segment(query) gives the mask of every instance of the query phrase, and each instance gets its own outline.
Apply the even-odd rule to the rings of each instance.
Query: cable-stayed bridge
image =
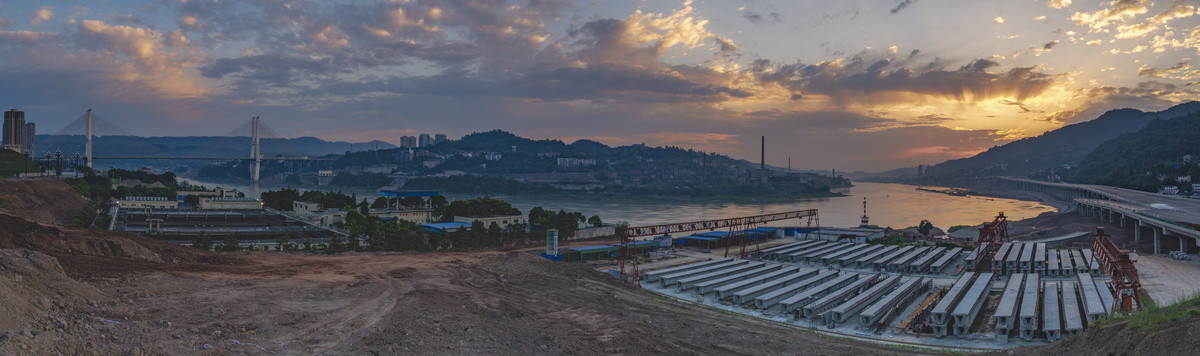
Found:
[[[119,127],[95,114],[90,108],[85,113],[54,134],[59,135],[74,135],[83,134],[86,138],[84,162],[87,167],[92,167],[94,160],[193,160],[216,161],[241,160],[252,161],[251,176],[252,181],[258,182],[262,160],[289,161],[333,161],[328,158],[316,158],[305,156],[288,156],[276,155],[266,156],[261,153],[260,139],[264,137],[269,138],[280,138],[275,132],[263,124],[260,117],[252,117],[249,122],[238,127],[223,136],[230,137],[250,137],[249,155],[238,157],[161,156],[93,156],[92,144],[94,136],[134,136]]]

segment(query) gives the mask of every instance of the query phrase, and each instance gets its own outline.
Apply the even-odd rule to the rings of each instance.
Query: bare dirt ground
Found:
[[[535,256],[536,248],[490,251],[427,253],[352,253],[335,256],[257,252],[212,253],[119,233],[73,229],[25,220],[23,211],[0,215],[0,355],[85,354],[465,354],[810,354],[843,355],[921,353],[859,341],[834,339],[773,322],[725,314],[721,311],[657,296],[581,264],[553,262]]]
[[[18,181],[14,180],[0,182],[0,211],[9,212],[30,220],[45,223],[64,223],[69,222],[79,214],[81,209],[87,202],[84,196],[60,181],[50,180],[30,180]]]

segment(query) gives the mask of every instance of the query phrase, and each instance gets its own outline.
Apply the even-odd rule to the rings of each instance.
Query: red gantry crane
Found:
[[[1098,227],[1093,237],[1092,246],[1094,257],[1111,275],[1114,289],[1114,304],[1110,310],[1115,311],[1119,309],[1125,312],[1142,310],[1142,304],[1140,300],[1140,292],[1141,288],[1137,270],[1134,265],[1135,261],[1130,259],[1128,251],[1119,250],[1106,233],[1102,227]]]
[[[976,248],[986,248],[979,253],[972,270],[978,271],[981,263],[985,261],[991,261],[999,248],[999,245],[1009,241],[1006,216],[1001,211],[993,222],[986,224],[980,230],[979,236],[976,242]],[[993,272],[996,272],[996,266],[992,266]]]
[[[621,240],[618,246],[620,254],[620,278],[640,285],[640,275],[638,268],[637,247],[633,244],[636,237],[655,236],[674,233],[705,230],[728,229],[729,233],[726,237],[726,257],[728,257],[728,247],[731,239],[738,238],[741,245],[741,251],[738,258],[744,257],[746,240],[749,235],[754,233],[753,228],[762,223],[791,219],[796,219],[808,217],[810,220],[817,217],[817,209],[810,209],[735,218],[719,219],[667,224],[630,227],[623,228],[618,231]],[[632,271],[627,272],[626,265],[631,267]]]

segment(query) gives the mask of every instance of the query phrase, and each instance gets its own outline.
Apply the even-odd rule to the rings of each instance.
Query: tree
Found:
[[[313,251],[314,244],[314,240],[311,238],[306,238],[303,242],[303,246],[304,251],[308,251],[309,252]]]
[[[594,215],[587,219],[589,220],[586,222],[594,227],[599,227],[603,226],[603,222],[599,216],[598,215]]]
[[[240,244],[238,238],[234,235],[230,234],[225,237],[222,243],[218,248],[218,250],[223,251],[240,251]]]
[[[280,251],[285,251],[290,250],[290,236],[285,234],[275,238],[275,242],[276,242]]]
[[[211,250],[213,247],[213,241],[206,232],[202,230],[199,234],[194,237],[192,241],[192,246],[199,249],[206,250]]]
[[[920,233],[924,236],[929,236],[932,231],[934,227],[930,221],[926,220],[922,220],[919,224],[917,229],[919,233]]]
[[[331,238],[329,243],[325,250],[326,254],[333,254],[342,252],[344,249],[344,247],[340,236],[335,236]]]

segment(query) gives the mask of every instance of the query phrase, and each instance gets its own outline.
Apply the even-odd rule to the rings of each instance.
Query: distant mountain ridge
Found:
[[[98,136],[93,138],[93,154],[97,156],[123,156],[160,157],[175,156],[198,157],[234,157],[249,156],[251,144],[249,137],[199,136],[173,137],[165,136],[148,137],[129,136]],[[343,154],[350,150],[389,149],[397,146],[381,141],[373,141],[358,143],[338,141],[332,142],[313,137],[301,137],[297,138],[261,138],[261,150],[264,155],[311,156],[321,156],[333,154]],[[39,153],[58,150],[67,155],[84,152],[86,138],[81,135],[37,135],[36,149]]]
[[[947,161],[929,167],[924,177],[918,178],[913,183],[932,183],[949,181],[955,179],[1005,175],[1010,176],[1026,176],[1036,172],[1078,164],[1101,144],[1120,135],[1141,130],[1154,120],[1172,118],[1200,112],[1200,102],[1193,101],[1174,106],[1165,110],[1156,112],[1145,112],[1134,109],[1121,109],[1111,110],[1092,120],[1062,127],[1035,137],[1026,138],[995,147],[972,157]]]

